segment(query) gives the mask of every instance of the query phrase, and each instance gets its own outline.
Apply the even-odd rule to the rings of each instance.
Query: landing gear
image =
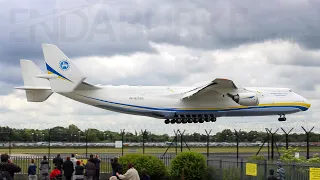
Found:
[[[283,115],[279,115],[281,116],[278,118],[278,121],[286,121],[286,118],[284,114]]]
[[[216,122],[216,117],[212,117],[214,118],[211,118],[211,122]]]
[[[180,115],[175,117],[177,118],[169,119],[164,120],[165,124],[178,124],[197,123],[212,122],[216,122],[216,117],[212,115],[202,115],[184,116],[183,116]]]

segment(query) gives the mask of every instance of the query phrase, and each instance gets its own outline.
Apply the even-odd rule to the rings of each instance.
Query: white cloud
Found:
[[[207,51],[165,44],[150,43],[160,54],[138,53],[126,56],[122,55],[107,57],[86,57],[75,59],[75,61],[88,77],[88,81],[103,84],[129,84],[133,85],[137,82],[145,82],[139,85],[161,84],[166,85],[192,85],[201,81],[212,80],[217,77],[224,77],[232,79],[238,84],[244,86],[261,86],[288,87],[302,95],[313,96],[312,105],[309,111],[287,116],[287,122],[278,122],[277,117],[221,118],[215,123],[175,125],[165,125],[162,120],[110,112],[73,101],[57,94],[52,95],[47,101],[40,103],[27,102],[23,91],[15,91],[10,94],[0,96],[0,108],[4,111],[0,116],[2,124],[14,127],[46,128],[59,125],[65,127],[72,123],[83,129],[90,128],[106,129],[119,131],[123,128],[129,131],[144,129],[151,130],[156,133],[172,133],[175,128],[187,129],[187,132],[199,131],[204,133],[204,129],[213,129],[213,133],[227,128],[249,130],[264,130],[264,128],[297,127],[296,131],[301,131],[300,125],[311,127],[318,124],[320,101],[316,99],[320,94],[320,82],[316,76],[319,71],[317,67],[312,68],[303,66],[288,66],[284,64],[273,64],[275,58],[287,63],[301,52],[307,57],[320,54],[320,52],[304,50],[292,42],[280,41],[268,41],[266,42],[240,46],[232,49]],[[296,79],[307,82],[316,88],[312,90],[304,89],[296,83]],[[291,77],[282,77],[284,72],[289,73]],[[169,79],[177,79],[174,81]]]

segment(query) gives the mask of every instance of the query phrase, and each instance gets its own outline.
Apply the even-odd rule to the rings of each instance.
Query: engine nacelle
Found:
[[[257,106],[259,104],[259,100],[256,94],[254,93],[240,93],[236,95],[232,95],[228,94],[235,102],[241,105],[246,106]]]

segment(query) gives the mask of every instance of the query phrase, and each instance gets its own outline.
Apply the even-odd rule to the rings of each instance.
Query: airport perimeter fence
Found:
[[[274,171],[274,175],[277,176],[277,166],[276,162],[258,161],[254,162],[252,161],[248,162],[242,161],[238,162],[230,160],[216,160],[209,159],[207,162],[210,168],[211,176],[213,180],[266,180],[270,174],[269,172],[272,168]],[[312,180],[316,179],[320,177],[320,164],[312,164],[314,165],[306,164],[297,164],[292,163],[288,164],[282,164],[283,169],[285,170],[285,174],[286,180]]]
[[[274,169],[276,175],[277,167],[276,162],[260,161],[245,161],[241,160],[239,161],[216,159],[211,159],[207,159],[207,164],[209,168],[210,177],[214,180],[267,180],[268,175],[270,169]],[[282,164],[285,171],[286,180],[310,180],[310,169],[313,168],[320,167],[320,164],[311,165],[299,164],[295,164]],[[26,175],[28,167],[30,164],[31,159],[34,159],[36,164],[38,168],[40,167],[40,163],[43,157],[39,156],[12,156],[11,161],[15,164],[21,167],[22,171],[17,175]],[[100,158],[101,162],[100,167],[100,172],[103,177],[108,176],[112,171],[111,164],[111,160],[116,156],[104,156]],[[171,160],[176,156],[172,155],[168,155],[164,156],[156,156],[163,161],[166,167],[169,167]],[[76,158],[81,161],[86,161],[87,157],[85,156],[77,156]],[[49,161],[51,166],[51,167],[55,167],[54,166],[52,161],[54,157],[50,157]],[[61,158],[66,159],[66,156],[61,156]],[[39,169],[37,171],[39,175]],[[318,173],[320,172],[318,169]]]

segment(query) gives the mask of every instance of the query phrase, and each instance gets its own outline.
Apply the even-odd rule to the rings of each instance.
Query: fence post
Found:
[[[85,134],[86,132],[85,136],[86,146],[86,159],[88,159],[88,133],[89,129],[86,129]]]
[[[291,178],[289,179],[294,180],[295,174],[295,163],[293,161],[292,167]]]
[[[12,136],[11,138],[12,134],[12,130],[13,129],[9,128],[9,156],[11,156],[11,148]]]
[[[222,159],[220,159],[220,180],[223,180],[223,174],[222,163]]]
[[[48,137],[48,162],[50,160],[51,152],[51,143],[50,145],[51,141],[51,128],[49,128]]]
[[[241,180],[244,180],[244,169],[243,165],[244,161],[243,163],[243,158],[241,158],[240,171],[240,176]]]
[[[267,180],[268,171],[267,170],[267,160],[264,160],[264,179]]]
[[[125,129],[119,129],[121,130],[122,142],[122,157],[124,153],[123,140],[124,142],[124,133]]]

